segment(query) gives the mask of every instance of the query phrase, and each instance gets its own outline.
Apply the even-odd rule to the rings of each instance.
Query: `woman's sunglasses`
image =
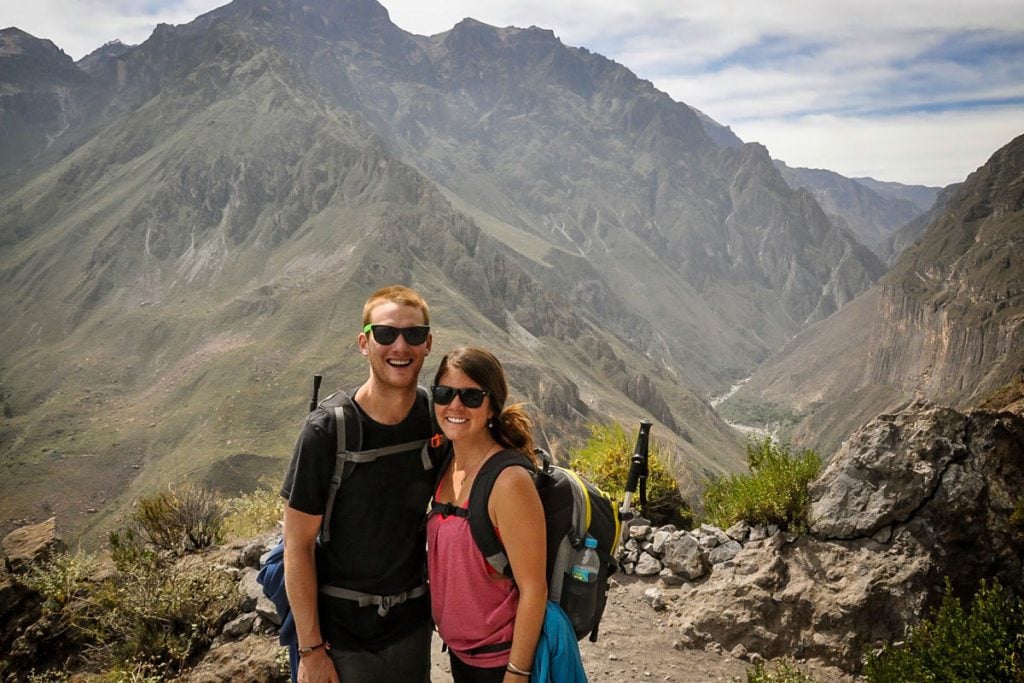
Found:
[[[478,408],[483,404],[484,398],[491,392],[477,388],[458,388],[442,385],[436,385],[431,387],[434,403],[440,405],[449,405],[457,395],[466,408]]]
[[[385,346],[393,344],[397,340],[399,333],[403,336],[408,344],[415,346],[421,345],[426,341],[430,331],[430,327],[425,325],[399,328],[387,325],[377,324],[368,324],[363,327],[363,332],[368,334],[372,332],[372,336],[377,343]]]

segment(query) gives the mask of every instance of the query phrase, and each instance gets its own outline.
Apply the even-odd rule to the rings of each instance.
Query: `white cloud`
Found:
[[[962,111],[933,114],[917,114],[868,119],[848,118],[826,115],[787,120],[768,118],[751,120],[732,127],[735,133],[748,142],[759,141],[766,144],[772,156],[794,166],[825,168],[849,177],[869,176],[881,180],[937,186],[963,181],[969,174],[985,163],[992,154],[1024,131],[1024,105],[983,112]]]
[[[189,22],[199,15],[225,3],[214,0],[174,0],[161,3],[143,0],[120,0],[112,2],[103,0],[41,0],[6,3],[11,7],[4,7],[2,16],[3,26],[16,26],[39,38],[50,40],[76,60],[111,40],[118,39],[127,44],[138,44],[147,39],[158,23],[180,24]]]
[[[408,31],[426,36],[447,30],[467,15],[492,25],[550,28],[568,45],[585,47],[614,59],[678,100],[696,107],[746,137],[756,136],[787,163],[844,169],[874,167],[888,179],[912,183],[943,184],[958,180],[1009,138],[1008,108],[973,109],[966,113],[889,115],[912,107],[955,108],[958,103],[1024,99],[1024,60],[1019,49],[1004,59],[985,54],[989,44],[1024,46],[1024,15],[1019,0],[906,0],[896,3],[886,0],[777,0],[768,4],[743,1],[617,0],[467,0],[384,0],[393,22]],[[77,59],[112,38],[136,44],[146,39],[157,23],[183,24],[221,4],[224,0],[4,0],[3,21],[50,40]],[[953,37],[974,59],[954,60],[943,51]],[[871,165],[870,153],[889,158]],[[796,141],[811,138],[816,144],[799,146]],[[887,155],[893,148],[904,148],[904,154]],[[874,151],[868,141],[886,145]],[[852,138],[864,139],[861,145],[850,145]],[[949,156],[938,159],[940,148]]]

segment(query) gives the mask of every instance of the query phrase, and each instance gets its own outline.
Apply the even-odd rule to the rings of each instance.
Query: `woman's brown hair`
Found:
[[[500,445],[522,451],[536,464],[532,434],[532,421],[525,411],[523,404],[504,405],[509,395],[508,385],[502,365],[493,354],[483,349],[474,347],[459,347],[447,353],[441,361],[434,379],[434,384],[438,384],[445,373],[450,368],[458,369],[487,391],[495,415],[493,420],[489,422],[489,428],[493,437]]]

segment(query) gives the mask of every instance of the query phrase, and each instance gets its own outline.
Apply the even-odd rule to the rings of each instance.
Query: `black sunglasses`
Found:
[[[431,387],[434,403],[440,405],[449,405],[458,395],[463,405],[467,408],[479,408],[483,403],[484,399],[490,392],[486,390],[477,388],[458,388],[442,385],[436,385]]]
[[[372,336],[376,342],[382,345],[391,345],[397,340],[399,333],[403,336],[408,344],[415,346],[421,345],[426,341],[430,331],[430,327],[425,325],[401,328],[387,325],[377,324],[371,324],[364,325],[363,332],[368,334],[372,332]]]

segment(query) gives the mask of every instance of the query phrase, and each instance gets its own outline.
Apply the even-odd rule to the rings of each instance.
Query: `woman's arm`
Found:
[[[519,593],[510,657],[512,665],[524,671],[531,670],[535,649],[542,629],[547,599],[545,519],[543,509],[530,473],[521,467],[508,467],[502,471],[495,482],[489,502],[488,510],[495,527],[500,530],[501,539],[508,557]],[[505,683],[527,683],[527,677],[506,672]]]

